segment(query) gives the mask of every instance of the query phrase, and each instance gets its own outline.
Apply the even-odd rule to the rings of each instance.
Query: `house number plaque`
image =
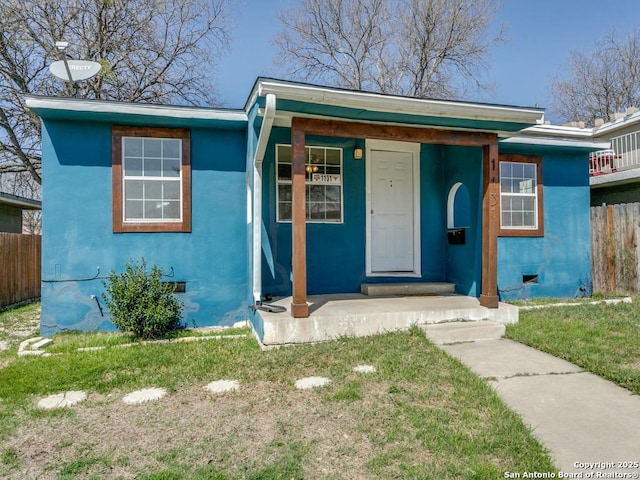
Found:
[[[341,184],[341,175],[337,174],[323,174],[315,173],[311,176],[311,180],[313,183],[336,184]]]

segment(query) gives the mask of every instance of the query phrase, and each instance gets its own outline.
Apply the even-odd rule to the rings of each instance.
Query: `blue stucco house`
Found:
[[[161,268],[184,288],[185,322],[188,326],[225,326],[249,319],[260,339],[264,337],[264,322],[252,307],[266,296],[290,297],[289,321],[310,317],[308,295],[355,293],[372,284],[449,282],[458,294],[476,298],[484,308],[498,308],[500,300],[540,296],[571,297],[588,290],[590,282],[589,153],[609,145],[593,138],[589,129],[545,125],[542,109],[466,102],[408,98],[258,78],[243,109],[214,109],[33,96],[26,97],[28,107],[42,118],[43,192],[42,335],[68,329],[112,329],[108,314],[100,304],[101,280],[109,270],[121,271],[128,260],[142,257]]]

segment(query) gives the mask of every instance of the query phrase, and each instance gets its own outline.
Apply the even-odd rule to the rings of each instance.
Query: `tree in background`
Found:
[[[418,97],[461,97],[469,86],[480,89],[486,88],[479,79],[492,45],[502,40],[502,31],[491,32],[493,18],[499,7],[498,0],[302,0],[294,7],[278,16],[284,29],[274,40],[278,53],[278,64],[287,75],[298,79],[354,89]]]
[[[601,118],[607,121],[610,115],[632,106],[640,107],[640,31],[634,31],[625,38],[620,39],[613,31],[597,43],[591,52],[572,52],[569,59],[567,76],[555,78],[552,85],[553,111],[565,121],[583,121],[592,127],[595,119]]]
[[[24,100],[24,94],[68,95],[72,93],[62,81],[52,77],[48,70],[49,64],[62,58],[54,43],[62,39],[69,42],[68,52],[73,58],[100,62],[103,70],[93,79],[79,83],[78,96],[84,98],[153,103],[172,103],[196,105],[217,103],[211,67],[215,66],[228,45],[229,0],[1,0],[0,5],[0,187],[12,193],[38,198],[41,179],[40,122],[38,117],[27,109]]]

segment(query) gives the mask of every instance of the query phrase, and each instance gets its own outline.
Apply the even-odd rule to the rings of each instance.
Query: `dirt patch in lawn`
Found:
[[[384,389],[364,390],[359,402],[334,402],[323,399],[326,393],[320,390],[298,391],[289,386],[266,382],[260,382],[250,385],[242,385],[238,391],[215,395],[208,392],[202,387],[183,389],[156,402],[135,406],[124,405],[121,394],[100,395],[90,394],[87,402],[70,410],[68,414],[45,416],[20,429],[3,447],[15,451],[23,460],[22,468],[9,478],[43,478],[64,473],[81,458],[85,461],[84,470],[75,472],[79,478],[92,475],[126,478],[133,478],[143,473],[157,472],[184,464],[195,470],[212,465],[232,478],[241,478],[244,472],[262,468],[266,465],[283,465],[287,462],[298,462],[303,458],[304,478],[368,478],[366,464],[377,449],[360,428],[365,412],[370,412],[373,405],[385,404]]]
[[[41,309],[39,303],[0,311],[0,369],[12,362],[16,358],[11,353],[6,351],[16,348],[20,342],[27,338],[32,337],[37,335],[39,331],[39,326]]]
[[[36,335],[39,330],[39,325],[41,309],[38,303],[37,305],[29,305],[0,312],[0,351],[10,348],[12,345],[20,342],[26,338]]]
[[[426,341],[422,333],[415,330],[377,337],[354,339],[261,353],[250,340],[238,340],[238,344],[217,342],[164,346],[148,350],[122,350],[128,355],[95,354],[112,366],[106,371],[132,371],[135,382],[123,378],[110,388],[95,375],[102,375],[101,363],[89,355],[43,359],[41,366],[33,360],[3,372],[20,386],[23,378],[35,385],[8,390],[0,406],[0,428],[5,431],[0,448],[0,478],[134,478],[142,480],[179,479],[288,479],[441,478],[497,478],[508,469],[524,471],[534,465],[543,472],[553,465],[519,420],[502,405],[489,387]],[[95,378],[93,392],[89,386],[87,401],[69,408],[47,411],[34,408],[42,397],[29,392],[59,393],[39,383],[44,378],[65,377],[64,385],[91,384],[86,378]],[[142,405],[127,405],[122,400],[130,391],[159,386],[170,389],[168,396]],[[332,379],[329,386],[307,390],[295,389],[296,379],[319,375]],[[239,379],[239,390],[211,393],[204,388],[213,380],[231,379]],[[377,373],[354,373],[353,367],[365,361],[376,364]]]

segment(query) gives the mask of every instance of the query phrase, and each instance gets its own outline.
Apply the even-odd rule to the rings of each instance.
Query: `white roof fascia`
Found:
[[[597,150],[610,148],[610,142],[607,140],[593,138],[593,129],[589,128],[582,128],[554,125],[538,125],[524,129],[512,137],[500,140],[500,144],[513,144],[536,145],[587,148]]]
[[[160,116],[172,118],[210,120],[247,121],[247,114],[243,111],[239,111],[194,107],[172,106],[153,104],[131,103],[108,101],[74,99],[54,97],[38,97],[26,95],[26,106],[35,109],[45,109],[65,111],[94,113],[115,114],[146,115]]]
[[[544,113],[541,109],[461,102],[452,102],[443,100],[421,99],[378,94],[365,92],[337,90],[326,87],[292,84],[264,80],[260,81],[251,98],[250,104],[256,101],[258,96],[264,96],[270,93],[275,94],[278,98],[367,110],[423,116],[432,116],[503,122],[538,124],[544,121]]]
[[[590,186],[595,188],[613,186],[628,183],[636,182],[640,177],[640,168],[635,168],[631,169],[594,176],[590,176]]]
[[[313,119],[325,119],[328,117],[320,115],[294,112],[279,109],[275,117],[274,126],[290,128],[294,117],[308,118]],[[371,124],[390,126],[425,128],[450,131],[453,127],[444,126],[430,125],[414,123],[387,122],[373,121],[366,121],[366,123]],[[511,132],[495,131],[499,138],[504,138],[512,136],[519,132]],[[347,123],[360,123],[364,120],[357,118],[340,118],[340,121]],[[454,127],[456,131],[478,132],[478,129]]]
[[[18,207],[23,209],[34,210],[41,210],[41,201],[17,196],[8,193],[0,192],[0,204],[9,205],[14,207]]]
[[[640,110],[631,115],[605,124],[600,127],[594,129],[594,135],[598,136],[602,136],[614,134],[617,130],[629,127],[638,123],[640,123]]]
[[[537,125],[522,130],[520,133],[525,134],[566,137],[583,138],[592,138],[594,129],[590,128],[583,128],[555,125]]]
[[[531,145],[550,146],[567,147],[586,148],[595,150],[610,149],[610,141],[600,141],[588,139],[560,138],[522,135],[518,135],[509,138],[503,139],[498,142],[501,144],[514,144]]]

